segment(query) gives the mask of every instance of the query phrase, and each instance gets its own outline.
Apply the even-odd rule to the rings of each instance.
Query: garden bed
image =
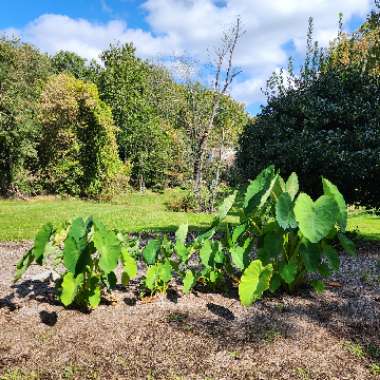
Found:
[[[120,288],[90,314],[73,309],[65,309],[53,300],[53,284],[43,280],[46,268],[33,266],[20,283],[13,285],[12,281],[16,262],[31,244],[27,243],[0,243],[0,379],[219,379],[380,379],[380,245],[375,243],[362,245],[357,258],[342,256],[342,267],[337,275],[327,281],[327,291],[320,296],[307,289],[293,296],[283,295],[267,298],[248,308],[242,307],[233,292],[227,295],[197,291],[188,296],[182,295],[180,287],[173,286],[167,297],[140,300],[133,285],[126,289]]]

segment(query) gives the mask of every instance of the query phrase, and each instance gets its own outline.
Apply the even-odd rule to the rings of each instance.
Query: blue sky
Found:
[[[234,61],[243,71],[231,90],[232,96],[246,103],[249,111],[254,114],[265,101],[261,89],[271,72],[285,65],[289,55],[293,56],[300,62],[304,52],[304,45],[308,16],[315,17],[315,36],[324,46],[336,35],[338,13],[342,12],[345,17],[345,31],[351,31],[361,24],[369,10],[372,0],[170,0],[29,0],[1,0],[0,5],[0,32],[19,35],[23,40],[34,44],[44,51],[53,54],[59,50],[71,50],[87,58],[97,58],[100,52],[112,41],[134,42],[140,57],[159,61],[163,57],[193,56],[201,63],[206,63],[210,58],[209,51],[219,43],[222,32],[228,28],[237,16],[241,17],[246,33],[241,41]]]

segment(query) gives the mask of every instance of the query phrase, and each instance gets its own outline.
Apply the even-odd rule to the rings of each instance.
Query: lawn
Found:
[[[188,223],[193,229],[205,227],[212,219],[212,215],[197,213],[173,212],[168,210],[166,204],[175,197],[180,196],[180,190],[168,190],[162,194],[149,192],[143,193],[130,193],[117,198],[111,202],[99,202],[74,199],[59,199],[51,197],[36,198],[29,200],[0,200],[0,241],[19,241],[33,238],[40,227],[45,223],[50,221],[56,223],[79,216],[93,216],[99,218],[108,226],[129,231],[151,231],[174,230],[176,226],[182,223]],[[380,217],[360,211],[350,213],[349,229],[357,229],[366,238],[380,240]]]
[[[72,199],[59,199],[51,197],[45,197],[28,200],[0,200],[0,241],[16,241],[34,238],[37,231],[42,225],[48,222],[58,223],[79,216],[87,217],[91,215],[102,220],[106,225],[132,232],[166,230],[174,230],[176,226],[182,223],[187,223],[194,228],[203,228],[212,220],[212,215],[197,213],[173,212],[168,210],[166,205],[169,200],[180,196],[180,190],[169,190],[162,194],[149,192],[141,193],[135,192],[121,196],[110,202],[101,202]]]

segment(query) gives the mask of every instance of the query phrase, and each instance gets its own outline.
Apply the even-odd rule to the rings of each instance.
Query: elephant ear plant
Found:
[[[137,264],[128,244],[124,243],[121,234],[117,235],[112,231],[108,229],[100,222],[90,218],[85,221],[81,218],[76,218],[68,228],[62,230],[56,229],[50,224],[45,225],[37,235],[32,249],[27,252],[17,265],[15,281],[19,280],[28,267],[34,262],[41,266],[52,254],[57,265],[62,264],[64,271],[60,279],[57,283],[58,295],[59,300],[66,306],[73,304],[92,309],[99,305],[101,298],[101,291],[105,289],[110,290],[115,287],[117,279],[114,271],[120,262],[123,269],[122,282],[126,285],[130,279],[137,275]]]
[[[335,242],[339,242],[342,247],[348,254],[355,255],[355,247],[345,234],[347,222],[347,208],[343,197],[335,185],[326,179],[322,178],[323,189],[324,193],[315,201],[308,195],[299,191],[298,177],[294,172],[286,181],[275,171],[273,167],[269,167],[259,174],[257,178],[248,185],[241,212],[240,225],[234,229],[235,236],[246,236],[246,240],[252,238],[256,249],[257,259],[249,264],[248,268],[243,272],[239,288],[240,299],[243,304],[248,305],[260,297],[267,288],[274,294],[280,287],[292,293],[298,286],[304,284],[311,277],[326,277],[339,269],[340,261]],[[244,255],[245,249],[241,250],[240,256],[236,259],[236,247],[231,252],[233,261],[240,264],[240,268],[245,268],[247,260]],[[324,290],[324,285],[322,281],[314,279],[311,284],[317,292]],[[309,276],[315,274],[319,276]]]
[[[273,166],[269,166],[250,182],[244,194],[239,195],[235,192],[226,198],[219,208],[210,228],[194,239],[189,238],[187,224],[179,226],[173,239],[163,236],[150,239],[141,252],[139,242],[108,229],[98,220],[77,218],[65,228],[56,228],[47,223],[37,234],[33,248],[24,255],[17,265],[15,280],[19,279],[33,262],[41,265],[51,256],[64,270],[57,286],[59,300],[66,306],[73,304],[93,308],[99,306],[102,290],[113,290],[117,282],[115,271],[118,265],[122,266],[121,282],[125,285],[137,275],[136,257],[144,262],[146,270],[142,285],[150,294],[165,293],[173,280],[181,280],[184,294],[190,293],[198,283],[213,289],[220,289],[229,285],[237,285],[241,303],[247,306],[260,299],[267,290],[273,293],[280,289],[291,292],[308,281],[317,292],[323,291],[325,284],[319,279],[329,276],[340,267],[340,257],[337,251],[338,244],[350,255],[356,255],[354,243],[345,235],[347,223],[347,210],[345,200],[336,186],[322,177],[323,193],[317,200],[300,191],[298,177],[294,172],[285,181]],[[238,223],[232,226],[223,224],[232,209],[239,217]]]

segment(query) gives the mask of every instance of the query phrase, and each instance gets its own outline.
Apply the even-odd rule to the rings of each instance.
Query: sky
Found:
[[[89,59],[98,59],[99,55],[110,43],[121,42],[133,42],[139,57],[158,61],[164,57],[190,56],[201,63],[207,63],[210,58],[210,52],[219,45],[222,33],[229,28],[239,15],[245,32],[238,45],[234,62],[242,72],[236,79],[230,91],[233,97],[246,104],[248,111],[254,115],[266,101],[262,91],[271,73],[286,65],[289,56],[294,57],[299,64],[304,56],[308,17],[314,17],[314,37],[323,47],[336,36],[339,12],[344,13],[344,31],[351,32],[361,24],[371,8],[372,0],[0,0],[0,34],[20,36],[23,41],[31,43],[47,53],[53,54],[60,50],[69,50]]]

